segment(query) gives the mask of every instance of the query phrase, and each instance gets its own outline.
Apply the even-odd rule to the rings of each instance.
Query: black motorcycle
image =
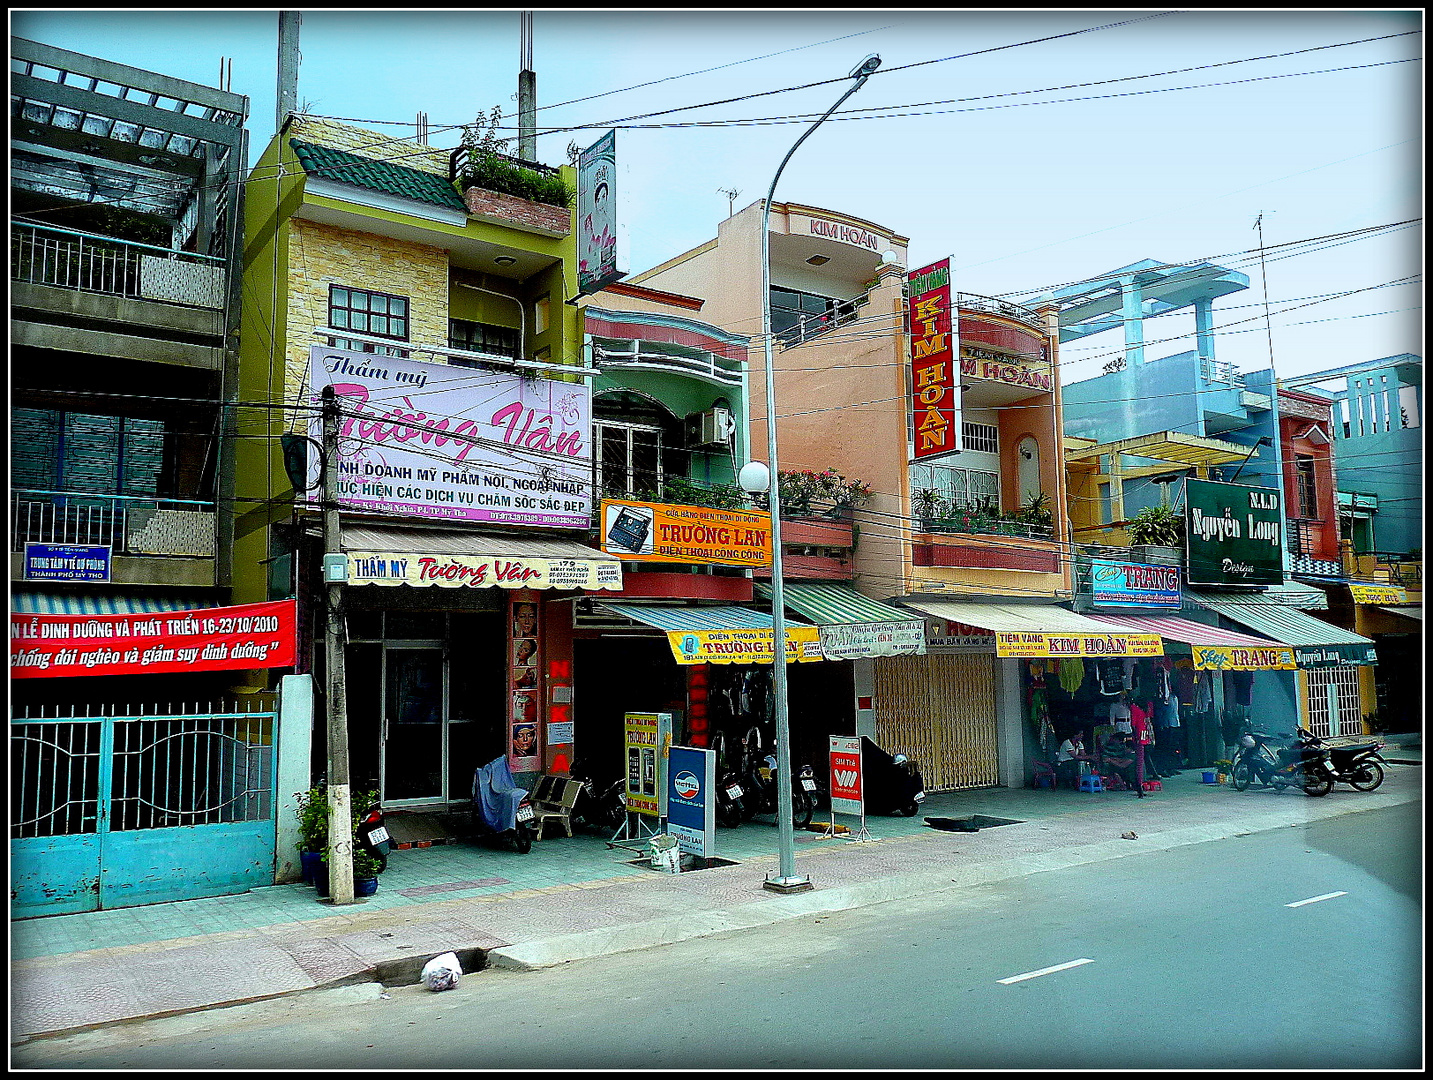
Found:
[[[614,830],[621,827],[624,822],[626,813],[626,800],[623,780],[608,778],[600,780],[591,775],[581,761],[574,761],[569,774],[582,784],[582,789],[572,809],[571,818],[574,824],[590,826],[601,831]]]
[[[866,812],[874,814],[898,814],[902,816],[914,816],[925,797],[923,778],[915,762],[903,754],[890,754],[867,737],[862,735],[862,789]]]
[[[744,786],[739,765],[728,760],[726,739],[723,733],[715,732],[712,743],[718,765],[716,793],[716,823],[725,828],[734,828],[755,814],[746,813],[747,803],[753,799]]]
[[[473,786],[472,810],[474,827],[480,837],[510,844],[519,855],[530,852],[534,835],[533,823],[535,816],[529,793],[513,781],[506,755],[502,755],[475,771]]]
[[[1372,792],[1384,782],[1384,761],[1378,752],[1386,745],[1380,742],[1339,747],[1329,746],[1324,740],[1308,734],[1311,744],[1327,750],[1336,782],[1345,783],[1359,791]]]
[[[377,862],[380,872],[386,869],[387,856],[392,847],[392,842],[384,822],[381,806],[375,802],[368,810],[360,822],[356,834],[358,848],[369,853]]]
[[[741,810],[744,819],[749,820],[758,814],[776,816],[778,805],[777,763],[773,754],[762,754],[762,740],[760,730],[752,726],[743,740],[744,764],[740,786],[743,792]],[[792,817],[794,828],[803,828],[811,821],[815,805],[812,795],[816,788],[814,773],[809,765],[803,765],[793,773],[791,795]]]
[[[1244,791],[1255,782],[1278,789],[1298,785],[1308,796],[1317,797],[1326,795],[1332,790],[1335,777],[1327,748],[1322,747],[1311,734],[1301,729],[1297,734],[1285,733],[1274,735],[1252,732],[1241,736],[1239,749],[1231,766],[1231,784],[1236,791]],[[1294,745],[1282,746],[1275,741],[1281,738],[1294,738]]]

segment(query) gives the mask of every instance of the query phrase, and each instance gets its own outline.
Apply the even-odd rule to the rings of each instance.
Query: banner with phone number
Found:
[[[296,600],[227,607],[124,615],[32,615],[11,613],[11,678],[29,678],[186,672],[289,667],[296,661]]]

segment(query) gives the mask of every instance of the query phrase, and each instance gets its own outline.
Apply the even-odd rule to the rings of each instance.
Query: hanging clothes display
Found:
[[[1069,694],[1073,696],[1079,689],[1085,678],[1085,665],[1082,658],[1070,658],[1059,660],[1059,682],[1062,688]]]

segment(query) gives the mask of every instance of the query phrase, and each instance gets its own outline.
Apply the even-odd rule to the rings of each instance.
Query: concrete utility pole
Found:
[[[536,161],[536,76],[532,68],[533,12],[520,12],[520,68],[518,80],[518,158],[529,161]]]
[[[280,11],[279,19],[278,69],[275,131],[281,130],[287,117],[297,109],[297,84],[299,60],[299,30],[302,18],[299,11]]]
[[[335,391],[330,384],[322,389],[323,443],[324,572],[327,594],[325,644],[325,667],[327,678],[327,788],[330,812],[327,857],[330,895],[335,905],[354,903],[352,828],[344,646],[343,581],[330,578],[329,556],[342,550],[337,493],[339,411]]]

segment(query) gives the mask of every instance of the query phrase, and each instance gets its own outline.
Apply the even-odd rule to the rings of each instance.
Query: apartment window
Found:
[[[998,506],[1000,501],[999,474],[979,470],[932,464],[927,465],[911,465],[910,470],[910,481],[913,490],[934,489],[953,507],[972,508],[987,503]]]
[[[161,420],[20,408],[11,412],[12,441],[11,482],[16,489],[139,496],[159,494],[171,486],[174,446],[166,447],[166,424]]]
[[[1401,386],[1398,392],[1400,411],[1400,427],[1405,429],[1410,428],[1419,428],[1420,422],[1418,396],[1418,388],[1414,386]]]
[[[1350,404],[1349,399],[1345,398],[1340,401],[1340,407],[1342,430],[1342,434],[1345,439],[1349,438],[1351,433],[1350,408]]]
[[[658,496],[662,487],[662,432],[661,428],[610,422],[594,422],[594,441],[597,454],[596,469],[601,482],[601,493],[605,496],[645,498]]]
[[[1317,496],[1314,457],[1306,455],[1296,455],[1295,463],[1297,478],[1297,487],[1300,510],[1299,517],[1313,519],[1318,517],[1317,506]]]
[[[540,335],[546,332],[550,325],[550,315],[551,303],[549,295],[543,295],[534,302],[534,335]]]
[[[466,320],[449,319],[449,347],[456,349],[520,359],[519,342],[519,333],[516,329]],[[472,362],[453,358],[451,362],[460,366],[471,366]]]
[[[403,341],[407,341],[409,333],[409,314],[408,301],[405,297],[337,286],[330,286],[328,325],[332,328]],[[407,350],[333,335],[330,339],[331,346],[356,351],[403,357],[408,355]]]
[[[962,450],[998,453],[998,428],[993,425],[969,422],[962,422]]]

